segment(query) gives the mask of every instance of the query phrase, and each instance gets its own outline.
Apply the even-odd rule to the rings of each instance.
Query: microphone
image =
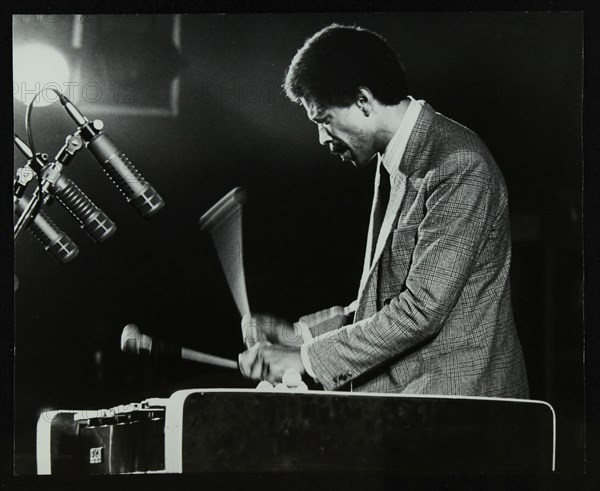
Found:
[[[38,213],[27,227],[30,231],[42,245],[47,252],[58,262],[62,264],[68,263],[78,255],[79,251],[77,246],[50,218],[42,209]],[[30,198],[23,196],[17,201],[16,206],[18,212],[21,213],[27,208]]]
[[[53,187],[51,187],[51,194],[56,197],[63,207],[71,213],[80,224],[81,228],[97,243],[102,243],[116,233],[117,226],[102,210],[98,208],[78,186],[74,182],[64,175],[60,175]]]
[[[124,195],[129,203],[134,207],[139,214],[145,218],[150,218],[164,207],[164,200],[156,191],[142,176],[129,160],[124,153],[120,152],[107,135],[101,132],[88,142],[87,147],[116,186]]]
[[[56,197],[59,202],[80,224],[82,229],[97,243],[103,242],[114,234],[116,230],[116,225],[102,210],[98,208],[82,190],[72,181],[61,173],[63,164],[56,162],[47,165],[39,156],[34,156],[31,150],[16,133],[14,139],[15,144],[28,160],[34,159],[41,170],[45,181],[50,185],[45,187],[50,195]]]
[[[155,339],[145,334],[141,333],[137,325],[131,323],[125,326],[121,335],[121,351],[131,353],[142,356],[152,356],[156,359],[161,358],[168,357],[212,365],[237,370],[239,365],[236,361],[212,355],[189,349],[173,344],[167,343],[161,340]]]
[[[59,92],[55,91],[67,112],[79,127],[81,135],[85,141],[87,147],[114,184],[123,193],[127,200],[143,218],[149,218],[155,214],[164,207],[164,200],[156,191],[142,176],[123,152],[119,150],[108,136],[102,132],[103,124],[100,120],[89,121],[66,96]]]

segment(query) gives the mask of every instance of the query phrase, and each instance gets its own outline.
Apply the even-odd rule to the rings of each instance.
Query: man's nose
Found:
[[[325,128],[319,125],[318,128],[319,139],[319,143],[322,145],[326,145],[333,140],[332,136],[329,133]]]

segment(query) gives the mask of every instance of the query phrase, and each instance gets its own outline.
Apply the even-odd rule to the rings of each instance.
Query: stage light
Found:
[[[36,99],[35,106],[46,106],[57,101],[57,96],[49,89],[56,89],[63,92],[69,80],[70,73],[67,61],[61,53],[52,47],[42,44],[30,44],[13,48],[13,93],[15,98],[24,104],[29,104],[38,91],[44,90]]]

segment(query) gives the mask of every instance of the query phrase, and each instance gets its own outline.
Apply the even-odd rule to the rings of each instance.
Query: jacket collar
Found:
[[[422,155],[425,146],[429,139],[428,135],[431,129],[432,123],[436,113],[430,105],[423,101],[417,101],[423,105],[413,128],[400,161],[396,163],[395,175],[407,177],[414,173],[422,163],[422,158],[418,158]]]
[[[379,156],[381,163],[393,179],[400,168],[407,145],[413,132],[414,127],[419,119],[424,105],[424,101],[418,101],[409,95],[409,103],[401,121],[394,135],[386,147],[384,154]]]

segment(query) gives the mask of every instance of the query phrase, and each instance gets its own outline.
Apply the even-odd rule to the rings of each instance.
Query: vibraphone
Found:
[[[179,391],[164,399],[155,398],[106,410],[64,410],[43,412],[37,425],[37,465],[39,474],[179,473],[213,471],[344,471],[348,470],[426,472],[489,471],[550,471],[554,469],[555,435],[555,418],[553,409],[546,403],[539,401],[474,397],[424,396],[335,392],[266,392],[242,389],[195,389]]]

